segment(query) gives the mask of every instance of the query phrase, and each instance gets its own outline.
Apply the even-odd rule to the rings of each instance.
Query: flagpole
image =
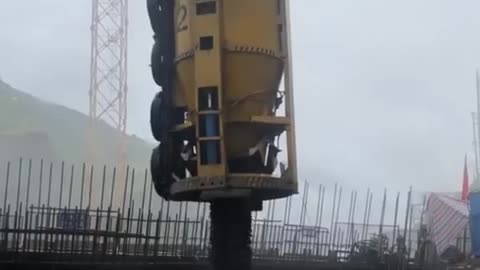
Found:
[[[467,154],[465,154],[464,169],[463,173],[462,194],[462,201],[463,201],[468,204],[469,198],[469,184],[468,169],[468,165],[467,160],[468,162]],[[467,226],[464,230],[463,241],[463,252],[466,260],[468,260],[469,254],[467,254],[467,242],[466,244],[467,238]]]
[[[465,154],[464,167],[463,174],[462,189],[462,193],[461,200],[466,202],[467,200],[468,202],[469,186],[468,167],[468,161],[467,154]]]
[[[472,115],[473,135],[473,145],[474,149],[475,167],[475,180],[479,178],[479,151],[478,145],[479,141],[477,139],[477,128],[478,122],[476,118],[477,118],[477,113],[473,112]]]
[[[479,171],[478,157],[479,153],[479,148],[478,148],[480,141],[480,83],[479,70],[477,67],[476,72],[476,93],[477,101],[476,122],[476,128],[477,126],[475,140],[476,141],[475,146],[475,155],[477,159],[476,162],[476,181],[478,177],[480,172]],[[475,127],[475,118],[474,120],[474,129]]]

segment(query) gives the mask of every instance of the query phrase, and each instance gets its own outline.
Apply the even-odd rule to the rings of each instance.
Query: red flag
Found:
[[[464,173],[463,178],[462,195],[462,201],[466,201],[468,199],[469,189],[469,180],[468,175],[467,160],[467,156],[465,156]]]

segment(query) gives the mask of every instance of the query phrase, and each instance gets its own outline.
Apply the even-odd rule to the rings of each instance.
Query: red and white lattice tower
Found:
[[[114,138],[119,146],[114,148],[119,150],[115,157],[109,157],[112,162],[116,162],[118,172],[123,172],[127,162],[126,128],[127,120],[127,67],[128,11],[128,0],[92,0],[91,50],[90,92],[89,90],[90,109],[89,114],[90,118],[89,157],[91,163],[95,163],[100,154],[96,152],[96,123],[101,120],[106,122],[118,131],[118,137]]]

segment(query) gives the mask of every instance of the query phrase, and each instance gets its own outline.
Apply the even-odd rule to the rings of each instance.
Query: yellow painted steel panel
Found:
[[[217,23],[216,16],[208,15],[196,15],[196,1],[186,0],[176,0],[176,11],[177,33],[176,37],[177,79],[176,86],[177,92],[176,105],[180,106],[185,105],[191,114],[190,120],[195,123],[197,119],[196,86],[214,86],[220,72],[221,79],[222,115],[224,124],[225,150],[228,157],[246,152],[266,136],[271,135],[271,130],[254,128],[253,124],[248,123],[253,116],[273,116],[273,109],[278,89],[283,73],[283,65],[281,47],[282,42],[279,30],[279,9],[277,0],[217,0],[217,10],[220,14],[222,26]],[[222,70],[217,70],[217,55],[212,51],[199,51],[199,37],[209,35],[210,29],[221,29],[221,38],[220,42]],[[201,67],[195,62],[202,61]]]

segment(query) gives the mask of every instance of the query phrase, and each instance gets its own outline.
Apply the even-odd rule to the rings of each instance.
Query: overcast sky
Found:
[[[472,130],[470,112],[474,110],[475,68],[480,65],[480,2],[476,0],[409,0],[395,1],[373,0],[292,0],[292,20],[298,150],[300,177],[314,182],[331,184],[335,182],[358,188],[371,186],[403,191],[411,184],[418,190],[460,190],[464,154],[471,151]],[[83,112],[88,112],[88,104],[91,1],[39,0],[1,0],[0,5],[0,76],[11,85],[46,100],[62,104]],[[129,58],[129,107],[128,132],[150,140],[149,119],[149,104],[157,89],[150,76],[149,62],[152,36],[144,1],[130,1]]]

